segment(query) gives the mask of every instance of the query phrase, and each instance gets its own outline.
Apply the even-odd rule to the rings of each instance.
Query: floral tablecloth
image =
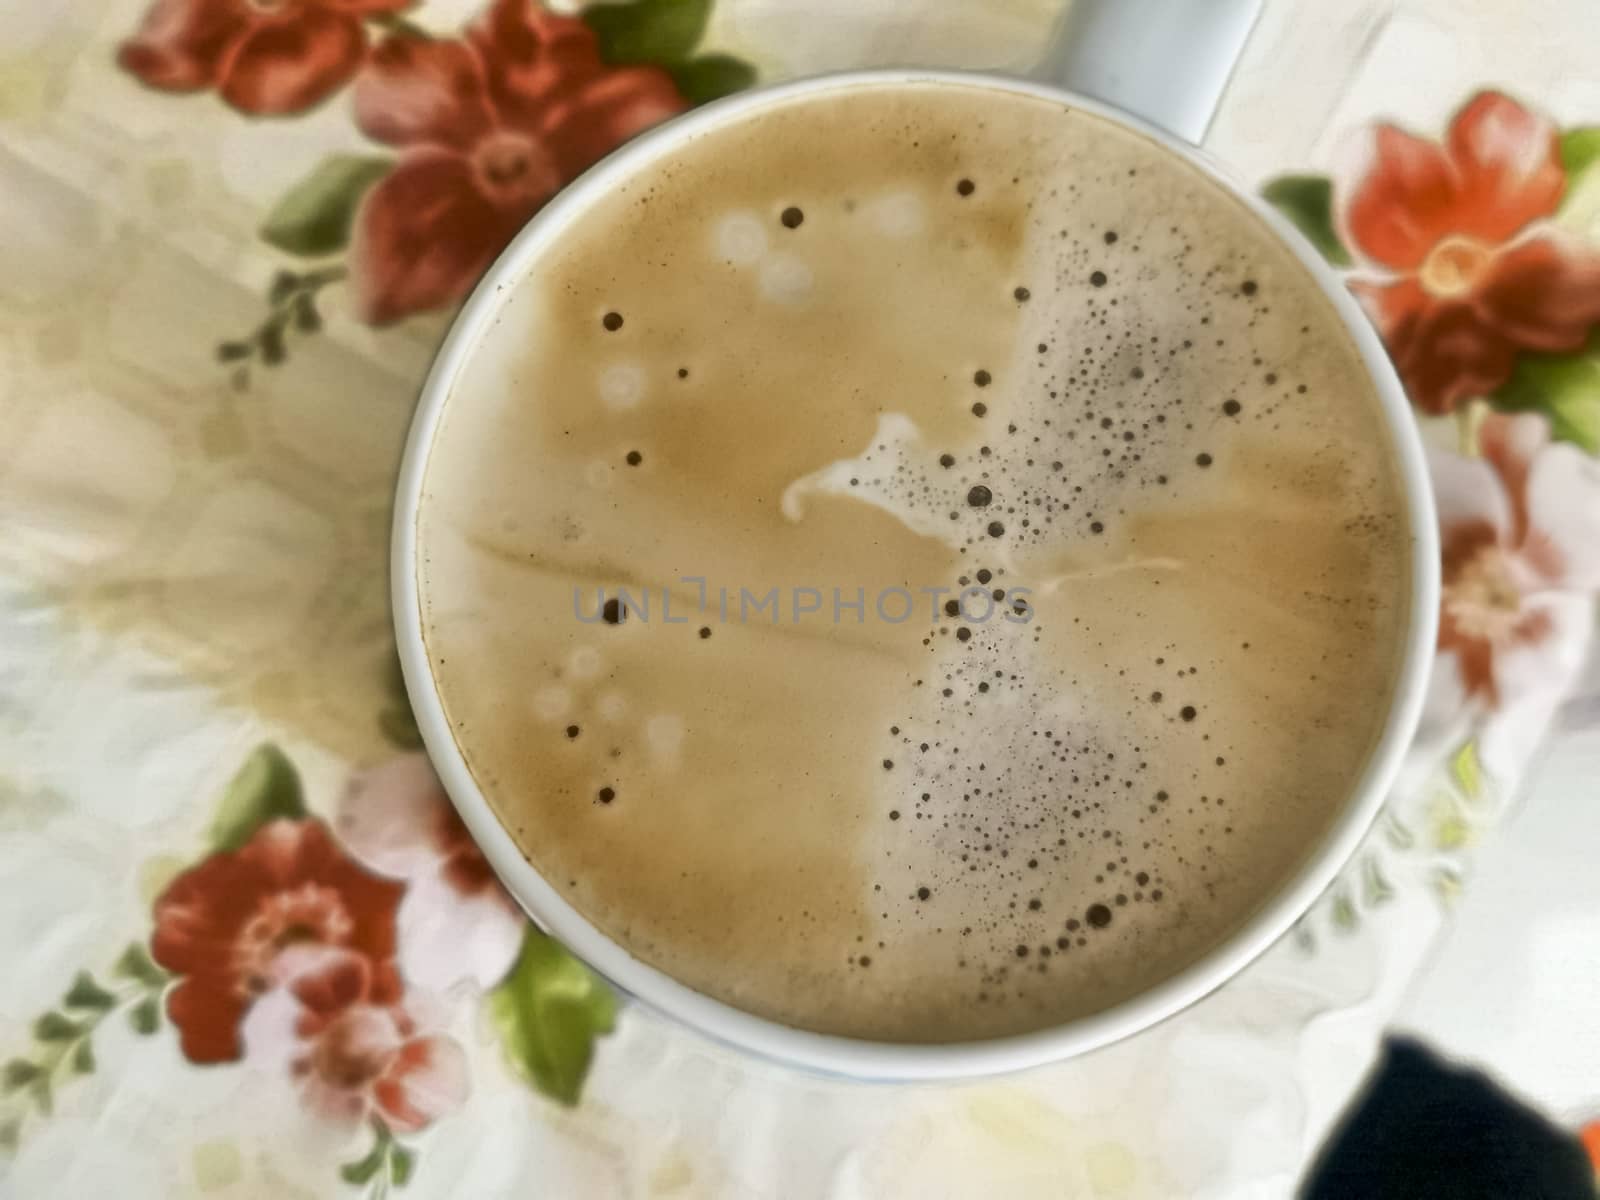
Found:
[[[520,917],[459,825],[425,763],[394,669],[384,556],[392,479],[417,386],[454,305],[506,238],[559,186],[621,139],[688,106],[749,84],[832,67],[908,61],[1026,71],[1042,54],[1062,1],[645,0],[552,11],[526,0],[0,0],[0,860],[0,1196],[557,1196],[1284,1196],[1377,1051],[1377,1038],[1464,884],[1473,844],[1496,824],[1562,702],[1600,687],[1584,670],[1600,576],[1600,18],[1590,0],[1270,2],[1207,143],[1285,210],[1349,278],[1392,351],[1430,445],[1444,537],[1444,612],[1427,724],[1386,813],[1341,880],[1294,933],[1230,985],[1159,1028],[1093,1055],[1011,1079],[949,1087],[851,1087],[748,1061],[627,1005]]]

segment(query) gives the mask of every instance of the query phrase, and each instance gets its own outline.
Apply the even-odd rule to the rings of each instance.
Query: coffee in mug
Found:
[[[477,784],[531,863],[580,913],[637,957],[726,1004],[802,1029],[896,1042],[957,1042],[1036,1030],[1104,1009],[1169,979],[1239,928],[1297,873],[1346,804],[1385,725],[1407,634],[1411,569],[1403,490],[1376,387],[1343,320],[1306,267],[1234,194],[1151,138],[1087,110],[987,84],[902,80],[810,92],[671,143],[579,214],[509,288],[445,403],[427,462],[416,532],[424,645],[450,729]]]

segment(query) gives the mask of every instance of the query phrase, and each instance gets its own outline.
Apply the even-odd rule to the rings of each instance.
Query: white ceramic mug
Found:
[[[930,1079],[1004,1072],[1065,1058],[1143,1030],[1219,987],[1284,934],[1332,881],[1379,811],[1417,723],[1436,635],[1439,560],[1436,525],[1425,464],[1408,404],[1379,339],[1340,281],[1290,225],[1234,182],[1190,143],[1202,135],[1262,0],[1075,0],[1049,70],[1080,89],[954,72],[899,70],[838,74],[749,91],[689,113],[627,144],[563,191],[510,244],[467,302],[442,346],[418,403],[399,479],[392,547],[393,603],[401,663],[419,727],[442,782],[501,880],[537,923],[626,993],[708,1036],[770,1059],[857,1078]],[[424,648],[417,581],[416,525],[426,463],[443,408],[482,331],[494,321],[502,290],[509,292],[548,245],[621,179],[697,134],[811,93],[876,83],[917,81],[988,85],[1089,110],[1139,132],[1233,191],[1295,254],[1343,318],[1377,386],[1396,452],[1413,552],[1410,628],[1384,730],[1346,804],[1299,871],[1242,926],[1198,961],[1143,993],[1097,1013],[1040,1031],[978,1042],[930,1045],[878,1043],[792,1029],[702,995],[633,956],[595,927],[527,862],[477,786],[447,722]]]

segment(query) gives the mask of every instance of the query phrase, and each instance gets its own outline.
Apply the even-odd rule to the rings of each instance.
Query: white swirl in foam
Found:
[[[850,496],[854,498],[872,500],[873,496],[850,486],[850,478],[860,478],[863,471],[872,468],[868,455],[873,445],[893,446],[896,452],[922,446],[920,431],[914,421],[901,413],[889,413],[881,415],[868,449],[856,458],[837,460],[815,471],[796,479],[785,488],[781,498],[781,510],[788,521],[797,522],[804,518],[806,496],[815,493]]]
[[[919,535],[938,539],[958,549],[967,526],[952,523],[947,516],[952,505],[965,506],[960,497],[966,487],[953,485],[950,491],[921,496],[903,481],[918,478],[918,469],[935,458],[916,423],[903,413],[883,413],[867,446],[857,457],[835,461],[788,484],[781,497],[780,506],[785,519],[796,523],[804,518],[807,497],[814,494],[841,496],[879,508]],[[997,544],[988,554],[991,564],[1009,568],[1012,564],[1011,548]]]

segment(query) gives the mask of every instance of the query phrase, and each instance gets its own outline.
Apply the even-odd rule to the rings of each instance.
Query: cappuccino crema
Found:
[[[1034,1030],[1105,1008],[1174,975],[1240,926],[1298,870],[1346,803],[1384,724],[1406,635],[1410,549],[1399,477],[1375,386],[1335,308],[1280,239],[1226,189],[1155,142],[1095,114],[984,84],[882,82],[778,101],[665,147],[565,226],[500,304],[447,401],[428,461],[417,533],[425,645],[450,726],[476,781],[531,863],[607,936],[680,981],[749,1012],[809,1030],[893,1041],[951,1042]]]

